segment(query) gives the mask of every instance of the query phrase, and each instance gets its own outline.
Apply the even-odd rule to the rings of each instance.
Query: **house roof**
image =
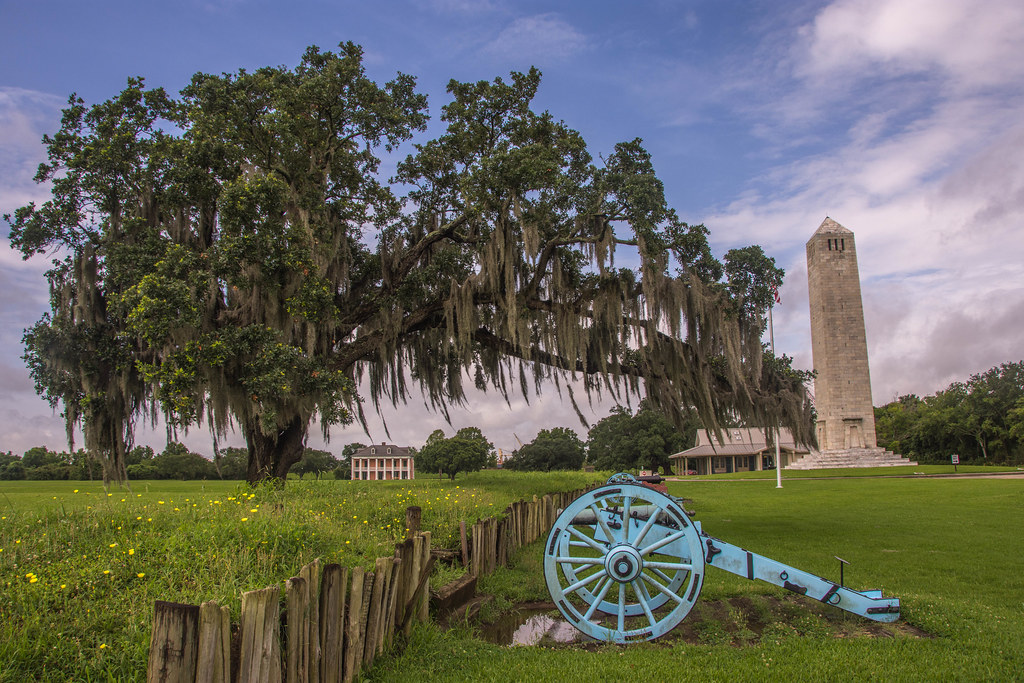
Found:
[[[671,459],[713,456],[739,456],[760,454],[768,451],[770,447],[762,429],[745,427],[722,429],[722,442],[718,441],[708,430],[697,430],[696,446],[670,456]],[[779,444],[780,450],[789,453],[810,453],[808,448],[796,445],[789,429],[780,429]]]
[[[353,453],[352,457],[378,457],[384,455],[389,455],[392,457],[411,457],[413,454],[411,447],[403,447],[391,444],[383,443],[365,447],[358,450]],[[388,454],[388,448],[392,450]],[[376,452],[370,450],[375,448]]]

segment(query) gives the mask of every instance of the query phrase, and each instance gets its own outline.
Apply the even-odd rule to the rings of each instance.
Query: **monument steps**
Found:
[[[858,448],[852,449],[835,450],[814,452],[783,468],[789,470],[803,470],[826,469],[880,467],[907,465],[917,465],[918,463],[907,458],[882,448]]]

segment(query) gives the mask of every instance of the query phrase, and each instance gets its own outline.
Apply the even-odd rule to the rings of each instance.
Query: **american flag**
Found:
[[[772,287],[772,291],[774,298],[776,304],[781,304],[781,298],[779,292],[778,287],[773,285]]]

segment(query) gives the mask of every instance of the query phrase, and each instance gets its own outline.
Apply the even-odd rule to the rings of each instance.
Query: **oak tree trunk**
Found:
[[[264,433],[260,427],[258,419],[249,420],[243,427],[248,447],[248,458],[247,481],[250,485],[266,481],[273,481],[283,486],[289,469],[302,458],[308,425],[306,421],[296,416],[282,429],[269,435]]]

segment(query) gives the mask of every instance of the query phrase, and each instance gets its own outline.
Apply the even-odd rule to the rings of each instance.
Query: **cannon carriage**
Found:
[[[580,631],[596,640],[623,643],[655,639],[668,633],[686,617],[698,600],[707,570],[713,567],[753,580],[761,580],[876,621],[891,622],[899,618],[900,604],[898,598],[885,598],[879,590],[858,591],[763,556],[711,536],[684,509],[680,500],[644,485],[655,478],[638,479],[626,474],[617,474],[604,485],[579,496],[558,515],[544,545],[544,573],[550,596],[563,616]]]

